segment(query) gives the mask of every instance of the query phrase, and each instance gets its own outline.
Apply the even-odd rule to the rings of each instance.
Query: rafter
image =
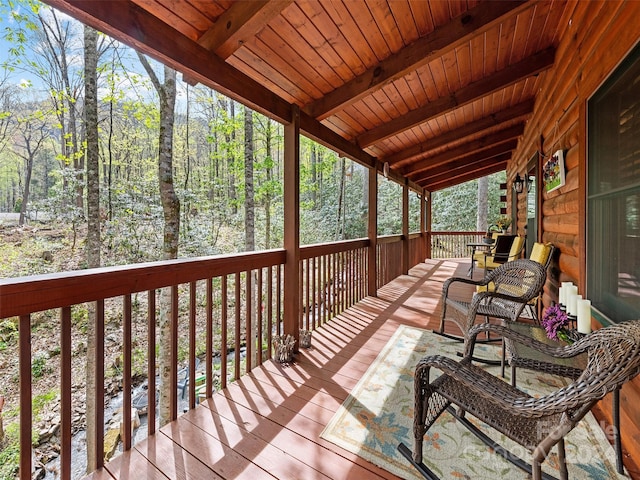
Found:
[[[484,152],[477,153],[468,157],[463,160],[462,159],[440,167],[424,172],[419,184],[430,184],[439,183],[451,178],[455,178],[482,171],[486,168],[494,166],[497,164],[505,164],[511,157],[511,150],[497,155],[488,155]]]
[[[480,98],[539,73],[553,66],[555,55],[555,48],[549,48],[501,70],[490,76],[475,82],[457,91],[446,97],[442,97],[391,121],[374,128],[360,135],[357,139],[357,143],[361,148],[365,148],[408,129],[425,122],[437,116],[442,115],[462,106],[466,105]]]
[[[510,154],[517,147],[517,140],[509,140],[491,146],[485,149],[472,152],[458,159],[455,168],[459,168],[464,164],[469,164],[486,159],[493,158],[505,154]],[[409,176],[417,184],[421,184],[431,176],[438,175],[445,173],[451,162],[448,162]]]
[[[321,120],[389,83],[426,64],[435,58],[452,51],[474,36],[480,35],[492,27],[507,15],[515,15],[531,5],[521,1],[485,2],[469,10],[449,23],[437,29],[394,54],[355,78],[304,108],[309,115]]]
[[[215,52],[221,59],[226,59],[256,34],[294,0],[254,0],[252,1],[241,1],[233,3],[216,21],[212,27],[199,38],[198,43],[206,49]]]
[[[505,170],[507,163],[506,161],[501,163],[497,163],[493,165],[477,171],[454,177],[438,182],[424,184],[423,187],[432,192],[436,191],[483,177],[501,171]]]
[[[470,142],[468,142],[457,147],[437,155],[429,157],[414,163],[400,170],[400,173],[414,180],[420,172],[445,164],[449,163],[457,159],[462,158],[479,151],[486,150],[509,141],[515,140],[524,132],[524,124],[519,124]]]
[[[402,168],[411,161],[423,156],[428,156],[430,152],[454,142],[458,143],[468,137],[474,136],[490,128],[500,127],[505,128],[512,124],[513,121],[526,117],[533,111],[534,99],[529,99],[514,106],[508,109],[502,110],[457,129],[445,133],[429,139],[421,143],[410,148],[385,157],[381,160],[387,162],[395,168]]]

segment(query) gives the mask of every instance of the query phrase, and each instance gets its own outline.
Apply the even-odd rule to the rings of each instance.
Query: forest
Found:
[[[3,17],[10,12],[14,21],[5,25],[3,41],[10,45],[0,68],[0,211],[20,213],[20,225],[36,221],[66,226],[76,237],[89,220],[88,199],[96,193],[103,265],[148,261],[163,258],[162,237],[156,233],[163,229],[164,217],[158,176],[162,122],[168,120],[172,136],[170,150],[163,158],[179,210],[178,256],[206,255],[276,247],[282,244],[282,126],[204,86],[188,84],[176,73],[97,32],[95,51],[86,52],[86,28],[80,23],[36,2],[7,3],[3,6]],[[366,169],[303,137],[301,141],[301,244],[366,237]],[[476,181],[462,187],[434,195],[434,230],[476,230],[475,216],[453,214],[462,200],[472,210],[476,205]],[[400,234],[401,189],[396,183],[382,179],[379,183],[379,235]],[[87,126],[86,61],[92,54],[96,72],[96,87],[91,102],[96,106],[96,168],[89,168],[87,159],[90,149]],[[419,206],[415,195],[410,196],[410,231],[417,231]],[[497,217],[498,204],[490,194],[490,218]],[[173,106],[169,120],[161,105],[165,97]],[[14,274],[25,275],[39,272],[26,269]],[[491,182],[494,193],[500,179]]]
[[[34,0],[0,0],[2,52],[0,56],[0,277],[15,277],[69,270],[282,247],[283,237],[283,126],[207,87],[191,83],[179,73]],[[304,137],[300,149],[301,245],[367,237],[367,169]],[[482,231],[500,214],[499,184],[505,180],[504,172],[432,194],[433,231]],[[17,323],[10,319],[0,321],[0,363],[5,373],[0,380],[0,478],[11,478],[15,470],[15,438],[3,439],[2,402],[15,396],[12,350],[16,348]],[[378,184],[378,235],[401,234],[402,188],[397,184],[380,176]],[[410,194],[410,232],[418,231],[420,206],[417,195]],[[46,368],[33,378],[46,383]],[[479,203],[488,207],[481,216],[476,215]],[[44,403],[51,402],[51,393],[44,391]],[[4,213],[19,217],[16,224]]]

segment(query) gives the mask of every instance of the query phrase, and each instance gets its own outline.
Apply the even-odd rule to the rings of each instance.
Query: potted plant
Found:
[[[502,215],[495,221],[493,225],[495,225],[500,232],[506,232],[507,230],[511,224],[511,217],[510,217],[506,215]]]

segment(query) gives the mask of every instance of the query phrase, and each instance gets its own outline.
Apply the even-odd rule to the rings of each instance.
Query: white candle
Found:
[[[570,315],[575,316],[577,312],[577,286],[571,285],[568,289],[566,296],[567,306],[567,313]]]
[[[573,286],[572,282],[562,282],[561,285],[559,295],[559,303],[567,307],[567,303],[568,298],[569,288]]]
[[[582,299],[577,302],[577,328],[579,333],[588,334],[591,332],[591,301],[587,299]]]

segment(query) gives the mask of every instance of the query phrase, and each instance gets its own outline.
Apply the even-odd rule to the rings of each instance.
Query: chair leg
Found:
[[[566,463],[566,459],[564,439],[563,438],[557,443],[560,474],[561,480],[568,480],[568,471]]]
[[[535,480],[542,480],[542,477],[541,462],[538,461],[534,459],[532,462],[532,479]]]

